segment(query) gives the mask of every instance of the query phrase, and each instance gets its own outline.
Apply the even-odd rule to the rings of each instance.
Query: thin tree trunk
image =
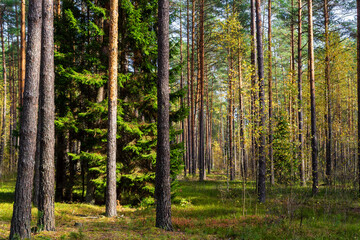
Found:
[[[243,174],[243,180],[246,180],[247,176],[247,167],[245,159],[245,148],[244,119],[243,98],[242,76],[242,58],[240,45],[240,41],[239,40],[238,61],[238,71],[239,91],[239,128],[240,140],[239,138],[240,146],[240,158],[242,162],[242,169],[241,167]]]
[[[116,145],[117,123],[117,83],[118,61],[118,0],[110,0],[110,20],[109,53],[109,78],[108,82],[109,86],[108,114],[108,131],[107,154],[107,177],[106,200],[106,217],[113,217],[117,215],[116,206],[117,206],[116,189]]]
[[[230,179],[231,181],[235,179],[235,168],[234,164],[233,143],[233,88],[232,83],[233,79],[233,66],[232,55],[232,51],[233,50],[229,49],[229,59],[228,82],[229,80],[228,87],[228,99],[229,103],[228,110],[228,126],[229,136],[228,134],[229,139],[228,143],[229,157],[229,163],[228,161],[229,167],[229,171]]]
[[[360,0],[357,0],[357,81],[358,87],[357,85],[358,105],[358,109],[360,109]],[[360,120],[359,122],[360,116],[360,111],[358,111],[358,143],[357,147],[358,153],[358,171],[359,191],[359,195],[360,193]]]
[[[191,92],[190,85],[191,87],[190,78],[190,74],[191,76],[190,69],[190,28],[189,3],[190,0],[187,0],[187,84],[188,88],[187,95],[187,101],[189,108],[191,104]],[[191,173],[192,165],[192,155],[191,126],[191,112],[187,119],[187,169],[189,174]]]
[[[264,94],[264,64],[263,49],[262,34],[261,11],[261,0],[256,0],[256,19],[257,41],[258,62],[259,92],[259,101],[260,99],[259,108],[260,119],[259,150],[259,163],[258,192],[259,202],[265,202],[265,182],[266,168],[265,145],[265,116],[264,111],[265,107]]]
[[[255,0],[251,0],[251,65],[253,69],[252,68],[251,81],[251,124],[252,122],[251,131],[251,155],[253,167],[253,173],[256,177],[256,171],[255,169],[257,164],[256,163],[256,142],[255,138],[256,118],[256,98],[257,100],[256,91],[256,23],[255,19],[256,17],[255,4]]]
[[[199,57],[200,62],[199,60],[200,69],[199,67],[200,77],[200,100],[199,123],[199,159],[199,180],[201,181],[205,180],[206,176],[205,165],[205,157],[204,153],[205,153],[204,149],[205,143],[205,131],[204,108],[204,0],[200,0],[200,26]]]
[[[182,91],[184,86],[183,80],[184,82],[183,71],[183,50],[182,31],[182,3],[180,0],[180,60],[181,70],[180,83],[180,87]],[[183,119],[181,122],[182,135],[181,133],[181,142],[185,143],[185,122]],[[187,166],[186,161],[186,156],[184,153],[183,157],[184,167],[184,173],[186,177],[186,170]],[[180,107],[183,107],[184,105],[184,97],[182,96],[181,98]]]
[[[169,0],[159,0],[158,3],[158,84],[157,88],[158,102],[158,121],[157,128],[158,132],[157,145],[156,174],[155,185],[156,209],[156,227],[171,231],[173,230],[171,219],[171,198],[170,175],[170,155],[169,132],[169,54]]]
[[[303,151],[304,140],[303,139],[303,117],[302,96],[302,1],[298,0],[298,25],[299,23],[298,30],[298,125],[299,131],[298,135],[299,139],[299,148],[300,170],[300,181],[302,186],[304,186],[306,182],[305,179],[305,161]]]
[[[40,126],[40,172],[40,178],[39,199],[38,209],[41,214],[39,214],[38,224],[39,228],[48,231],[55,231],[55,214],[54,209],[55,191],[55,167],[54,169],[55,161],[54,157],[55,145],[55,127],[54,123],[55,117],[54,86],[54,80],[55,76],[54,69],[54,44],[53,21],[53,0],[43,0],[42,17],[43,15],[42,32],[41,75],[40,84],[40,114],[39,119],[41,119]]]
[[[19,103],[21,107],[23,104],[23,96],[25,81],[26,61],[25,51],[26,47],[25,26],[26,22],[25,18],[26,14],[26,6],[25,4],[26,0],[21,0],[21,49],[21,57],[20,72],[21,74],[19,84]]]
[[[273,100],[272,95],[272,48],[271,50],[272,44],[272,32],[271,15],[272,17],[271,8],[271,0],[269,0],[268,3],[268,79],[269,83],[268,87],[269,95],[269,157],[271,166],[270,170],[271,178],[271,185],[275,184],[274,166],[273,155],[273,145],[272,147],[273,139],[273,130],[272,126],[273,114],[273,109],[272,104]]]
[[[28,35],[27,59],[24,95],[21,120],[20,139],[20,144],[17,179],[15,190],[15,199],[13,207],[13,213],[10,232],[10,240],[17,236],[22,239],[31,237],[30,225],[31,219],[31,201],[33,181],[36,144],[38,106],[40,69],[41,49],[41,37],[42,15],[41,11],[42,7],[42,0],[29,0]]]
[[[194,176],[196,172],[195,153],[195,109],[194,88],[194,80],[195,76],[194,71],[195,71],[194,67],[195,63],[195,0],[192,0],[192,38],[191,36],[192,41],[191,62],[191,85],[190,89],[191,95],[191,109],[190,113],[191,121],[191,150],[191,157],[192,167],[191,171]]]
[[[2,57],[3,77],[3,89],[4,93],[3,94],[3,99],[2,120],[1,136],[0,143],[0,176],[2,175],[1,170],[2,162],[4,162],[5,153],[6,137],[5,130],[6,132],[6,101],[7,95],[6,91],[7,87],[7,82],[6,61],[5,51],[4,34],[4,19],[3,17],[5,13],[5,6],[2,10],[1,8],[0,25],[1,44],[2,52]]]
[[[308,0],[308,14],[309,26],[308,30],[309,40],[309,71],[310,83],[311,117],[311,135],[312,157],[312,171],[313,181],[312,192],[314,195],[318,193],[318,163],[317,159],[318,153],[317,141],[316,126],[316,119],[315,96],[315,80],[314,57],[313,34],[313,25],[312,0]]]
[[[325,31],[325,71],[326,93],[327,110],[326,117],[327,125],[326,148],[326,173],[327,183],[331,183],[331,179],[332,171],[331,167],[332,163],[332,132],[331,109],[331,95],[330,90],[331,92],[330,81],[330,58],[329,54],[330,49],[329,34],[329,19],[328,4],[328,0],[324,0],[324,13],[325,21],[324,19]]]

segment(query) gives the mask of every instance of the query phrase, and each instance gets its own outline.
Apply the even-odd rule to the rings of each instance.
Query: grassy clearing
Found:
[[[200,183],[192,179],[180,180],[178,192],[173,205],[173,223],[175,231],[170,233],[155,228],[155,212],[153,207],[138,209],[118,206],[118,217],[110,219],[104,217],[105,207],[76,203],[70,204],[56,203],[56,216],[57,232],[45,232],[34,234],[34,239],[360,239],[360,203],[355,190],[336,188],[321,187],[319,195],[311,198],[309,187],[293,187],[277,186],[273,188],[268,188],[266,205],[257,203],[254,183],[247,183],[245,194],[245,208],[243,198],[242,183],[238,181],[227,183],[221,176],[211,175],[208,181]],[[7,239],[9,234],[14,186],[14,180],[0,181],[0,239]],[[37,211],[33,207],[33,221],[31,225],[35,226]]]

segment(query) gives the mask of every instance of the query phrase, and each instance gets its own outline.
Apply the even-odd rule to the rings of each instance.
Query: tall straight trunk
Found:
[[[360,0],[357,0],[357,85],[358,83],[357,89],[358,105],[358,109],[360,109]],[[357,144],[358,155],[357,159],[358,163],[358,172],[359,190],[359,195],[360,193],[360,120],[359,122],[360,116],[360,111],[358,111],[358,146]]]
[[[251,130],[251,155],[254,172],[253,172],[255,175],[256,171],[255,172],[256,165],[256,142],[255,137],[256,115],[256,98],[257,100],[256,91],[256,39],[255,41],[256,35],[256,24],[255,17],[256,19],[255,2],[257,0],[250,0],[251,2],[251,65],[253,69],[252,68],[251,81],[251,121],[252,125]]]
[[[269,157],[271,166],[270,170],[271,176],[271,185],[275,184],[274,166],[273,155],[273,145],[272,147],[273,139],[273,130],[272,126],[273,114],[273,108],[272,104],[273,100],[272,95],[272,48],[271,50],[272,44],[272,32],[271,15],[272,17],[271,10],[271,0],[269,0],[268,3],[268,78],[269,103]]]
[[[209,84],[208,73],[208,69],[207,67],[205,68],[207,72],[205,75],[206,77],[206,91],[205,89],[206,97],[206,132],[205,155],[206,166],[208,174],[210,174],[211,170],[211,139],[211,121],[210,117],[211,113],[210,114],[211,105],[209,97]]]
[[[300,177],[301,185],[304,186],[305,184],[305,161],[303,151],[304,140],[303,139],[303,117],[302,96],[302,1],[298,0],[298,54],[298,128],[299,132],[298,134],[299,142],[299,146],[300,172]]]
[[[229,64],[228,69],[229,67],[228,76],[228,99],[229,103],[228,110],[228,135],[229,139],[228,144],[229,157],[228,155],[229,163],[228,161],[229,167],[229,171],[230,179],[231,181],[235,179],[235,167],[234,162],[233,141],[233,88],[232,83],[233,79],[233,68],[232,51],[233,50],[229,49]]]
[[[326,93],[327,110],[326,117],[327,125],[326,148],[326,174],[327,182],[330,183],[331,181],[331,177],[332,171],[331,167],[332,163],[332,131],[331,108],[331,99],[330,72],[330,58],[329,53],[330,55],[329,28],[329,23],[328,0],[324,0],[324,14],[325,36],[325,71]]]
[[[191,151],[191,163],[192,167],[191,171],[194,176],[196,172],[195,155],[195,108],[194,89],[194,85],[195,71],[194,67],[195,63],[195,0],[192,0],[192,31],[191,29],[192,38],[191,36],[192,41],[191,62],[191,85],[190,89],[191,95],[191,106],[190,115],[191,121]]]
[[[191,91],[190,87],[191,85],[190,80],[191,76],[190,67],[190,25],[189,2],[191,0],[187,0],[187,84],[188,88],[187,95],[187,99],[188,107],[190,107],[192,101],[191,100]],[[192,143],[191,138],[192,140],[191,129],[191,112],[187,120],[187,167],[189,175],[191,173],[192,165]]]
[[[199,144],[198,148],[199,152],[199,180],[201,181],[205,180],[206,176],[205,165],[205,153],[204,149],[205,143],[205,131],[204,108],[204,72],[204,0],[200,0],[200,23],[199,56],[199,61],[200,69],[199,67],[200,76],[200,80],[199,78],[200,84],[200,100],[199,123]]]
[[[318,153],[317,143],[316,126],[316,119],[315,96],[315,80],[314,57],[313,34],[313,25],[312,0],[308,0],[308,17],[309,25],[308,29],[309,43],[308,47],[309,49],[309,67],[310,89],[310,98],[311,104],[310,102],[311,110],[311,135],[312,157],[312,171],[313,181],[312,192],[314,195],[318,193],[318,163],[317,159]]]
[[[31,234],[30,224],[31,220],[31,201],[35,158],[37,126],[39,88],[41,49],[42,0],[29,0],[28,30],[27,61],[26,69],[25,84],[21,121],[19,157],[17,180],[15,190],[15,199],[13,207],[13,213],[10,232],[10,240],[16,236],[22,238],[30,238]]]
[[[55,161],[54,157],[55,145],[55,127],[54,123],[55,117],[54,86],[54,80],[55,76],[54,69],[54,44],[53,21],[53,0],[43,0],[42,17],[43,17],[42,28],[41,76],[40,81],[40,114],[39,119],[41,119],[40,128],[40,162],[40,181],[38,209],[41,214],[39,213],[38,226],[44,230],[49,231],[55,231],[55,214],[54,210],[55,190],[55,167],[54,169]]]
[[[116,206],[117,206],[116,189],[116,151],[117,117],[117,83],[118,61],[118,0],[110,0],[110,16],[109,49],[109,78],[108,82],[109,86],[108,101],[108,131],[107,154],[107,176],[106,199],[106,217],[113,217],[117,215]]]
[[[239,134],[240,140],[239,138],[240,150],[240,161],[242,162],[241,167],[241,169],[243,176],[244,181],[247,177],[247,166],[245,160],[245,145],[244,124],[244,118],[243,99],[242,78],[242,58],[240,45],[240,41],[239,40],[238,51],[238,71],[239,91]]]
[[[7,95],[6,91],[7,87],[7,82],[6,61],[5,51],[4,34],[4,19],[3,17],[5,13],[5,8],[3,8],[0,13],[1,13],[0,20],[0,28],[2,55],[3,78],[3,99],[2,120],[1,136],[0,143],[0,177],[1,175],[1,166],[4,159],[5,154],[3,153],[5,152],[6,136],[5,132],[6,130],[6,106],[7,100],[6,102]]]
[[[258,199],[261,203],[265,202],[265,182],[266,168],[265,145],[265,116],[264,111],[265,107],[264,92],[264,63],[263,50],[262,33],[261,10],[261,0],[256,0],[256,19],[257,41],[258,63],[259,90],[259,104],[260,124],[259,129],[260,127],[259,142],[259,160],[258,183]]]
[[[290,85],[292,90],[295,83],[295,58],[295,54],[294,25],[294,0],[291,0],[291,14],[290,35],[290,45],[291,49],[290,64],[290,71],[291,81]],[[291,90],[289,93],[289,107],[290,127],[292,133],[293,128],[292,126],[294,125],[296,120],[295,117],[295,109],[293,106],[295,99],[294,95]],[[290,138],[293,139],[293,138],[294,137]],[[291,135],[294,136],[296,135]]]
[[[21,107],[23,104],[23,95],[25,82],[26,60],[25,52],[26,48],[25,26],[26,22],[25,18],[26,14],[26,4],[25,6],[26,0],[21,0],[21,49],[21,53],[20,57],[21,61],[20,66],[20,71],[21,75],[19,81],[20,79],[18,86],[19,84],[19,103]]]
[[[157,88],[158,102],[157,129],[158,133],[157,140],[156,178],[155,181],[156,213],[156,227],[171,231],[173,230],[171,219],[171,198],[170,175],[170,155],[169,132],[169,106],[170,108],[169,99],[169,0],[159,0],[158,3],[158,81]]]
[[[180,60],[181,70],[180,83],[180,87],[182,91],[184,86],[183,80],[184,82],[183,69],[183,50],[182,31],[182,2],[180,2]],[[185,142],[185,122],[183,119],[181,122],[181,127],[182,131],[181,140],[183,142]],[[184,172],[186,176],[186,156],[185,153],[183,157],[184,167]],[[182,108],[184,105],[184,99],[182,95],[180,105]]]

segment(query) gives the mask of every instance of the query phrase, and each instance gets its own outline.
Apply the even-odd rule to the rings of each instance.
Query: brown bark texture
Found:
[[[265,116],[264,111],[265,107],[264,92],[264,61],[263,50],[262,33],[261,10],[261,0],[256,0],[256,26],[257,38],[258,66],[259,88],[259,111],[260,119],[259,150],[259,159],[258,182],[258,199],[261,203],[265,202],[265,189],[266,168],[265,145]]]
[[[303,154],[303,147],[304,143],[303,136],[303,110],[302,103],[303,99],[302,94],[302,1],[298,0],[298,128],[299,134],[298,132],[299,146],[300,172],[300,177],[301,185],[305,185],[305,162]]]
[[[200,0],[200,33],[199,50],[200,64],[199,62],[200,67],[199,71],[200,71],[200,100],[199,123],[199,157],[199,180],[201,181],[205,180],[205,153],[204,149],[205,143],[205,131],[204,108],[204,0]]]
[[[332,164],[332,130],[331,107],[331,99],[330,72],[330,55],[329,57],[330,52],[329,31],[329,15],[328,0],[324,0],[324,14],[325,36],[325,72],[326,94],[326,102],[327,108],[326,119],[327,125],[326,148],[326,174],[327,182],[329,183],[331,182]]]
[[[169,0],[159,0],[158,3],[158,73],[157,94],[158,98],[157,129],[158,133],[157,140],[157,149],[156,168],[155,187],[156,209],[156,227],[171,231],[173,230],[171,219],[171,199],[170,176],[170,153],[169,130],[169,106],[170,108],[169,99]]]
[[[31,202],[35,157],[37,128],[38,108],[39,86],[40,70],[41,48],[42,6],[42,0],[29,0],[28,28],[28,34],[25,85],[23,100],[23,105],[21,117],[20,143],[17,180],[15,190],[15,198],[13,208],[13,213],[10,232],[10,239],[17,237],[21,239],[30,238],[31,234],[30,228],[31,216]]]
[[[269,107],[269,157],[271,166],[270,167],[271,185],[275,184],[274,164],[273,153],[273,145],[272,147],[273,139],[273,109],[272,102],[273,104],[272,87],[272,34],[272,25],[271,18],[272,14],[271,9],[271,0],[269,0],[268,3],[268,75]]]
[[[107,154],[107,176],[106,199],[106,216],[113,217],[117,215],[116,206],[116,161],[116,145],[117,123],[117,83],[118,61],[118,0],[110,0],[110,21],[109,54],[109,78],[108,82],[109,86],[108,115],[108,131]]]
[[[1,169],[5,154],[6,136],[5,132],[6,130],[6,100],[7,90],[6,92],[7,86],[7,81],[6,60],[5,50],[4,35],[4,19],[3,17],[5,13],[5,7],[4,7],[0,9],[1,16],[0,14],[0,29],[2,54],[2,58],[3,78],[3,87],[4,91],[3,98],[2,121],[1,136],[0,143],[0,175],[1,177],[2,173]]]
[[[38,225],[40,229],[48,231],[55,231],[55,209],[54,205],[55,197],[55,157],[55,127],[54,123],[55,117],[54,82],[55,77],[54,68],[54,42],[53,19],[53,0],[43,0],[42,17],[42,40],[40,90],[40,114],[39,119],[41,119],[40,128],[40,145],[39,158],[40,167],[39,169],[40,181],[38,205],[39,214]]]
[[[309,41],[308,39],[309,62],[309,66],[310,88],[310,95],[311,129],[311,136],[312,158],[312,173],[313,181],[312,192],[314,195],[318,193],[318,164],[317,160],[318,152],[317,142],[316,127],[316,119],[315,96],[315,75],[314,62],[313,29],[313,15],[312,0],[308,0],[308,19],[309,23],[308,32]]]
[[[360,109],[360,0],[357,0],[357,46],[357,85],[358,83],[357,90],[357,94],[358,100],[357,98],[358,104],[358,109]],[[360,121],[358,120],[358,143],[357,147],[358,153],[357,151],[358,157],[357,155],[358,167],[358,171],[359,191],[359,195],[360,193]],[[359,120],[360,118],[360,111],[358,111],[358,118]]]
[[[20,49],[21,53],[20,60],[21,58],[20,67],[20,73],[21,73],[19,85],[19,103],[21,107],[23,103],[23,95],[25,82],[26,64],[26,53],[25,55],[26,47],[26,37],[25,28],[26,22],[25,18],[26,14],[26,8],[25,1],[27,0],[21,0],[21,47]]]

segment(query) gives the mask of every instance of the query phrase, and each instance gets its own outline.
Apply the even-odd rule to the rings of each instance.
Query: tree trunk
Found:
[[[42,17],[43,15],[42,30],[41,77],[40,82],[40,114],[39,119],[41,119],[40,126],[40,177],[39,200],[38,209],[41,214],[39,213],[38,226],[44,230],[49,231],[55,231],[55,220],[54,203],[55,193],[54,189],[55,181],[54,155],[55,145],[55,127],[54,123],[55,117],[54,86],[55,73],[54,72],[54,44],[53,21],[53,0],[43,0]]]
[[[253,169],[253,173],[255,176],[256,172],[256,146],[255,134],[256,118],[256,98],[257,100],[256,91],[256,38],[256,21],[255,0],[251,0],[251,65],[253,69],[252,68],[251,81],[251,135],[251,158]]]
[[[269,157],[271,166],[270,171],[271,181],[271,185],[275,184],[274,166],[273,155],[273,149],[272,145],[273,141],[273,131],[272,124],[273,116],[273,112],[272,101],[273,103],[272,94],[272,48],[271,50],[272,44],[272,35],[271,15],[272,17],[271,10],[271,0],[269,0],[268,3],[268,79],[269,83],[268,87],[269,95]]]
[[[228,110],[228,135],[229,139],[228,144],[229,157],[228,155],[229,163],[228,161],[229,167],[229,171],[230,179],[231,181],[235,179],[235,169],[234,162],[233,141],[233,85],[232,87],[233,83],[232,84],[233,78],[233,66],[232,55],[232,51],[233,50],[229,49],[229,54],[228,59],[229,57],[228,74],[228,99],[229,103]]]
[[[299,148],[300,170],[300,181],[302,186],[306,185],[305,184],[305,161],[303,151],[304,140],[303,139],[303,117],[302,96],[302,1],[298,0],[298,25],[299,23],[298,30],[298,125],[299,131],[298,135],[299,139]]]
[[[247,167],[245,159],[245,145],[244,116],[243,98],[242,75],[242,58],[240,45],[240,41],[239,40],[238,59],[238,71],[239,91],[239,131],[240,137],[239,141],[240,145],[240,161],[242,162],[242,166],[241,168],[243,176],[243,180],[246,180],[247,176]]]
[[[3,17],[5,13],[5,7],[2,9],[0,9],[1,13],[0,20],[0,28],[2,55],[3,78],[3,92],[4,90],[3,99],[2,120],[1,136],[0,143],[0,178],[2,174],[1,170],[2,164],[2,162],[4,162],[5,155],[6,135],[5,133],[6,129],[6,101],[7,95],[6,91],[7,87],[7,82],[6,61],[5,51],[4,34],[4,19]]]
[[[110,0],[110,20],[109,53],[109,78],[108,82],[109,86],[108,114],[108,130],[107,153],[107,176],[106,199],[106,217],[113,217],[117,215],[116,206],[117,206],[116,183],[116,145],[117,123],[117,83],[118,61],[118,0]]]
[[[308,17],[309,25],[308,29],[309,43],[308,47],[309,49],[309,69],[310,85],[311,117],[311,135],[312,157],[312,171],[313,181],[312,192],[314,195],[318,193],[318,164],[317,160],[318,152],[317,144],[316,125],[316,120],[315,97],[315,80],[314,57],[313,34],[313,25],[312,0],[308,0]]]
[[[190,107],[191,103],[191,92],[190,85],[191,87],[190,78],[191,73],[190,70],[190,25],[189,2],[191,0],[187,0],[187,84],[188,88],[187,95],[187,99],[188,107]],[[190,113],[187,120],[187,166],[188,172],[190,175],[192,167],[192,161],[191,163],[192,158],[192,154],[191,127],[191,111]]]
[[[360,0],[357,0],[357,81],[358,87],[357,85],[358,103],[358,109],[360,109]],[[358,146],[357,144],[358,152],[358,171],[359,191],[359,195],[360,193],[360,120],[359,122],[360,116],[360,111],[358,111]]]
[[[331,183],[331,179],[332,171],[331,167],[332,163],[332,132],[331,109],[331,95],[330,90],[331,92],[330,81],[330,58],[329,53],[330,55],[329,28],[329,19],[328,4],[328,0],[324,0],[324,14],[325,36],[325,71],[326,93],[326,98],[327,110],[326,117],[327,125],[326,148],[326,177],[327,183]]]
[[[200,28],[199,55],[199,60],[200,70],[199,68],[200,76],[200,100],[199,123],[199,144],[198,148],[199,152],[199,180],[201,181],[205,180],[206,176],[205,167],[205,153],[204,149],[205,143],[205,131],[204,108],[204,0],[200,0]]]
[[[180,0],[180,20],[179,18],[180,24],[180,64],[181,68],[180,85],[181,90],[183,90],[184,85],[183,80],[184,80],[183,77],[183,50],[182,31],[182,3]],[[181,137],[181,142],[185,143],[185,123],[184,118],[181,122],[181,128],[182,132]],[[186,170],[187,166],[186,161],[186,156],[184,153],[183,157],[184,167],[184,173],[186,177]],[[180,107],[183,107],[184,105],[184,98],[182,95],[180,103]]]
[[[256,19],[257,41],[258,62],[259,92],[259,109],[260,119],[259,150],[259,160],[258,183],[258,194],[259,202],[264,203],[265,201],[265,183],[266,168],[265,145],[265,116],[264,111],[265,107],[264,94],[264,61],[263,52],[262,33],[261,10],[260,6],[261,2],[260,0],[256,0]]]
[[[26,23],[25,17],[26,15],[26,0],[21,0],[21,49],[21,53],[20,57],[21,61],[20,68],[21,69],[20,72],[21,74],[19,84],[19,103],[21,107],[23,104],[23,96],[25,81],[26,61],[25,51],[26,47],[25,27]]]
[[[192,167],[191,171],[194,176],[196,172],[195,153],[195,109],[194,88],[194,80],[195,76],[194,71],[195,71],[194,67],[195,63],[195,0],[192,0],[192,38],[191,36],[192,41],[191,62],[191,85],[190,89],[191,95],[191,108],[190,112],[191,124],[191,153],[191,162]]]
[[[38,108],[39,86],[40,69],[41,48],[42,4],[42,0],[29,0],[28,35],[27,58],[25,84],[23,106],[21,120],[19,157],[17,180],[15,190],[15,199],[13,207],[13,213],[10,232],[10,240],[16,236],[22,239],[31,237],[30,225],[31,219],[31,201],[35,159]]]
[[[157,129],[158,133],[157,140],[156,178],[155,181],[156,215],[156,227],[171,231],[173,230],[171,219],[171,198],[170,175],[170,155],[169,132],[169,106],[170,108],[169,99],[169,0],[159,0],[158,3],[158,83],[157,88],[158,102]]]

